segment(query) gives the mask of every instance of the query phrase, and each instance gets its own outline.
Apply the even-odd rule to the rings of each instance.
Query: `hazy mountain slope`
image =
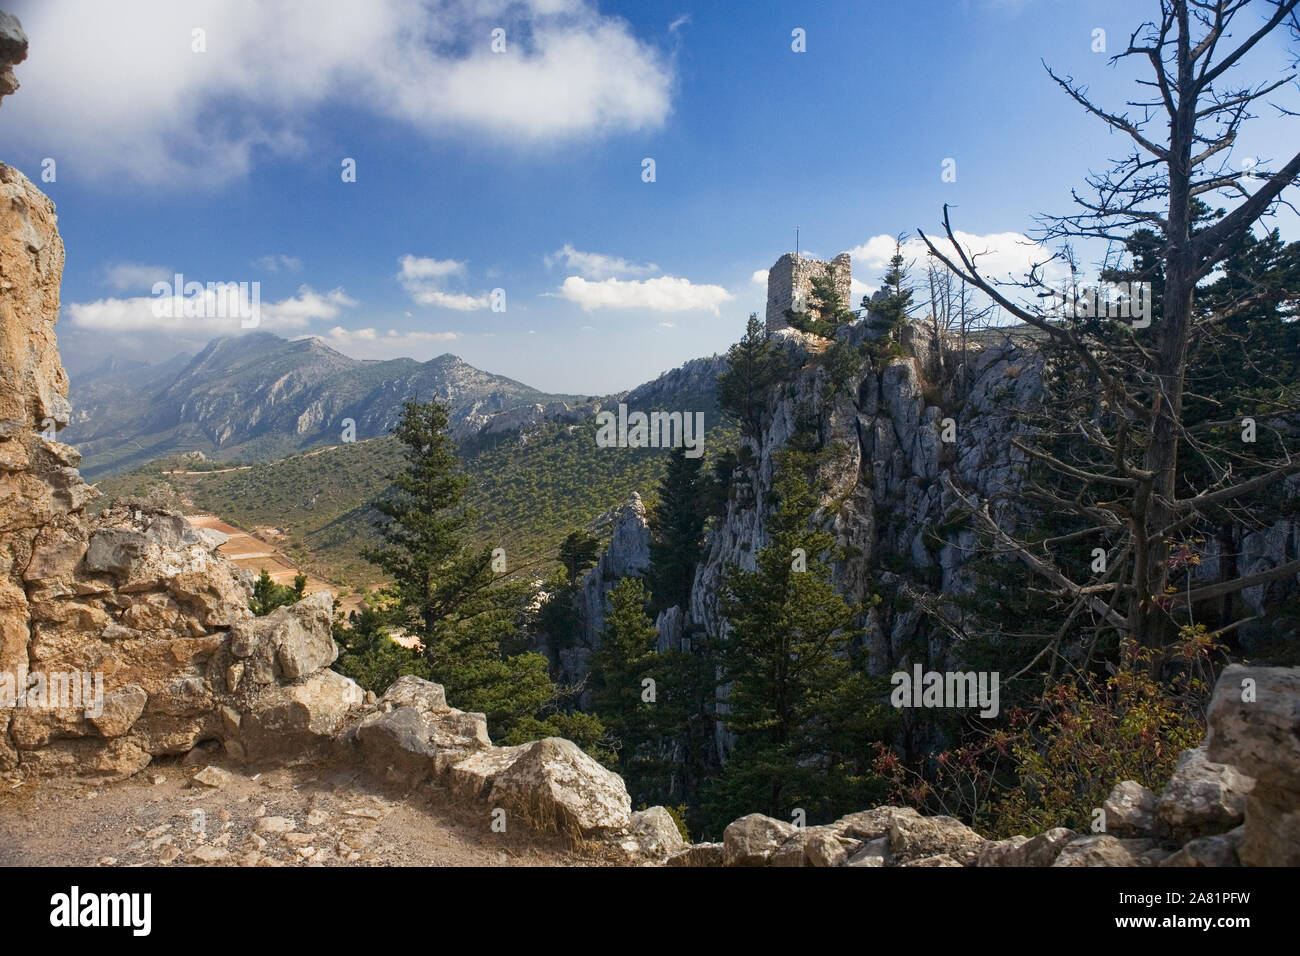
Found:
[[[196,450],[225,461],[272,460],[307,448],[340,442],[346,418],[354,421],[356,439],[385,435],[397,419],[406,397],[436,398],[451,405],[453,425],[477,426],[495,412],[525,404],[572,400],[574,396],[550,395],[508,378],[479,371],[451,354],[422,363],[409,359],[363,361],[344,356],[317,338],[289,341],[267,332],[215,339],[180,369],[174,363],[130,369],[103,366],[72,381],[71,398],[75,410],[72,424],[60,434],[61,439],[78,446],[85,457],[82,472],[92,479],[122,472],[159,457]]]
[[[549,564],[562,537],[622,503],[633,490],[650,499],[662,474],[668,451],[664,449],[598,448],[594,413],[578,422],[544,420],[510,432],[488,432],[460,443],[461,456],[471,481],[469,503],[479,514],[473,529],[477,543],[505,548],[510,570]],[[195,509],[210,510],[243,527],[273,526],[287,532],[286,551],[332,580],[354,586],[375,581],[373,570],[358,556],[362,546],[375,540],[368,503],[387,488],[386,476],[400,466],[400,453],[391,436],[331,447],[231,471],[162,476],[177,463],[153,462],[128,474],[99,482],[106,495],[139,495],[163,479],[191,501]],[[621,400],[632,408],[705,413],[705,462],[736,441],[735,428],[724,422],[716,402],[715,385],[722,358],[697,359],[626,394],[602,401],[603,407],[615,408]]]

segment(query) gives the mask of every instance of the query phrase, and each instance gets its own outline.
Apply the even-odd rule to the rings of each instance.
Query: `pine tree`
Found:
[[[727,367],[718,377],[718,400],[721,407],[738,419],[743,436],[756,437],[761,431],[761,417],[772,387],[785,373],[785,361],[769,341],[765,330],[756,313],[752,313],[748,319],[745,336],[729,349]]]
[[[890,260],[889,267],[881,281],[884,295],[874,302],[864,296],[863,307],[869,309],[870,321],[873,327],[885,329],[888,339],[897,340],[902,327],[908,320],[914,308],[913,291],[909,283],[909,271],[902,252],[901,238],[896,240],[894,253]]]
[[[606,615],[599,648],[595,652],[592,671],[593,705],[614,740],[619,753],[620,770],[626,775],[638,774],[638,762],[647,756],[646,747],[651,738],[649,703],[643,699],[645,678],[652,678],[657,632],[646,614],[646,593],[644,583],[640,578],[628,577],[621,580],[609,593],[609,610]]]
[[[745,812],[759,811],[786,819],[796,806],[823,815],[852,807],[870,789],[869,758],[865,745],[872,737],[880,708],[873,702],[872,685],[856,662],[851,643],[862,632],[854,626],[855,610],[835,589],[830,578],[835,541],[829,533],[809,526],[818,501],[809,477],[812,455],[789,451],[780,456],[774,489],[779,504],[769,524],[770,543],[758,552],[754,572],[733,566],[724,576],[720,607],[729,627],[720,653],[723,680],[731,683],[723,720],[737,741],[720,778],[708,789],[708,818],[717,824]]]
[[[702,458],[687,458],[685,448],[676,448],[670,457],[665,474],[658,487],[658,502],[649,519],[651,564],[649,575],[654,610],[661,611],[672,606],[688,606],[696,566],[700,558],[708,504],[702,472]]]
[[[391,493],[372,504],[382,517],[375,525],[385,545],[365,550],[362,555],[389,575],[390,613],[420,639],[431,676],[444,685],[449,700],[462,709],[486,713],[492,732],[505,734],[555,700],[557,694],[544,657],[534,653],[506,654],[523,630],[529,587],[521,582],[495,585],[491,548],[473,549],[465,543],[471,513],[462,503],[468,479],[462,475],[447,431],[448,409],[437,402],[406,401],[394,434],[404,446],[405,469],[393,476]]]
[[[253,595],[249,602],[250,608],[256,616],[264,616],[279,607],[293,605],[305,595],[306,575],[300,572],[295,576],[294,587],[289,587],[278,584],[272,580],[267,569],[263,568],[253,585]]]

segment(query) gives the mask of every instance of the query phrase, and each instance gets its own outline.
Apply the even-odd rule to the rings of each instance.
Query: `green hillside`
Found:
[[[130,473],[101,480],[102,504],[115,497],[144,497],[162,481],[188,502],[187,509],[210,511],[240,527],[274,526],[287,534],[286,551],[296,560],[344,587],[375,584],[375,571],[358,555],[362,547],[375,541],[368,503],[387,488],[386,476],[399,468],[399,451],[393,438],[383,437],[306,453],[232,470],[181,474],[164,474],[187,464],[174,458],[155,461]],[[599,448],[595,442],[596,424],[591,421],[578,424],[548,423],[490,441],[478,440],[461,447],[462,460],[472,481],[468,501],[479,514],[475,538],[480,544],[505,548],[510,570],[547,571],[561,538],[623,502],[633,490],[650,500],[669,454],[665,449]],[[712,408],[706,412],[706,461],[735,442],[735,433]]]

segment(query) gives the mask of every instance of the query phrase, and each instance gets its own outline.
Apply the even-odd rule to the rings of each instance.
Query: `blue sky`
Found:
[[[1040,59],[1086,83],[1104,104],[1132,97],[1134,71],[1090,50],[1100,27],[1113,53],[1147,12],[1148,3],[1034,0],[784,3],[598,2],[594,0],[384,0],[366,4],[131,3],[111,5],[45,0],[8,4],[31,37],[29,60],[15,70],[22,87],[0,110],[2,157],[27,172],[57,202],[67,257],[59,333],[65,361],[74,371],[111,354],[159,360],[240,328],[237,320],[156,319],[149,306],[151,282],[181,271],[188,281],[260,281],[264,328],[289,337],[318,334],[340,351],[363,358],[457,354],[479,367],[552,391],[602,393],[631,387],[693,357],[724,351],[763,302],[762,272],[795,243],[824,258],[851,249],[860,291],[876,285],[894,233],[937,230],[942,205],[1008,269],[1035,254],[1017,238],[1033,231],[1035,213],[1069,211],[1069,189],[1128,145],[1086,116],[1047,78]],[[1233,153],[1237,160],[1281,158],[1297,138],[1271,110],[1263,110]],[[1286,37],[1279,35],[1254,54],[1251,70],[1273,78],[1288,64]],[[345,156],[356,160],[356,183],[340,178]],[[506,53],[492,53],[492,30],[504,29]],[[505,290],[505,312],[490,309],[488,294]],[[806,32],[806,53],[791,50],[795,28]],[[55,160],[56,180],[39,182],[46,159]],[[956,182],[941,181],[947,158],[955,160]],[[1298,232],[1291,215],[1277,222],[1290,239]],[[655,162],[655,182],[642,181],[645,158]],[[204,52],[193,50],[195,28],[203,29]]]

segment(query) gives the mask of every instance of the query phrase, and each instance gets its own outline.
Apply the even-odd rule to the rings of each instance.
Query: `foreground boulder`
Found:
[[[1238,826],[1244,820],[1246,800],[1256,782],[1231,766],[1209,760],[1204,746],[1184,751],[1180,756],[1176,769],[1161,795],[1157,809],[1157,816],[1162,827],[1169,833],[1184,840],[1208,834],[1220,833]]]
[[[899,864],[944,855],[955,861],[957,865],[970,866],[975,864],[986,840],[956,819],[944,816],[927,818],[899,816],[891,824],[889,835],[890,857]]]
[[[757,813],[740,818],[728,825],[723,834],[724,866],[766,866],[770,858],[796,831],[794,825]]]
[[[645,859],[663,863],[683,851],[687,845],[673,817],[665,807],[656,806],[632,814],[628,829],[630,840],[623,845],[626,850]]]
[[[1232,665],[1224,670],[1215,686],[1207,717],[1206,759],[1228,765],[1256,780],[1244,803],[1244,834],[1238,851],[1241,863],[1251,866],[1300,866],[1300,668],[1269,668]]]
[[[603,767],[572,742],[561,738],[548,738],[512,747],[494,747],[476,752],[447,768],[449,789],[463,798],[478,800],[520,816],[529,825],[546,830],[555,830],[583,837],[622,837],[631,823],[631,802],[622,778]]]
[[[491,748],[485,714],[459,711],[447,705],[443,686],[410,675],[399,678],[378,701],[375,712],[364,715],[349,728],[345,740],[359,747],[366,766],[384,778],[418,784],[437,778],[469,754]]]
[[[1155,829],[1158,798],[1153,792],[1134,781],[1129,780],[1116,784],[1103,805],[1106,832],[1122,837],[1145,836],[1152,834]]]

